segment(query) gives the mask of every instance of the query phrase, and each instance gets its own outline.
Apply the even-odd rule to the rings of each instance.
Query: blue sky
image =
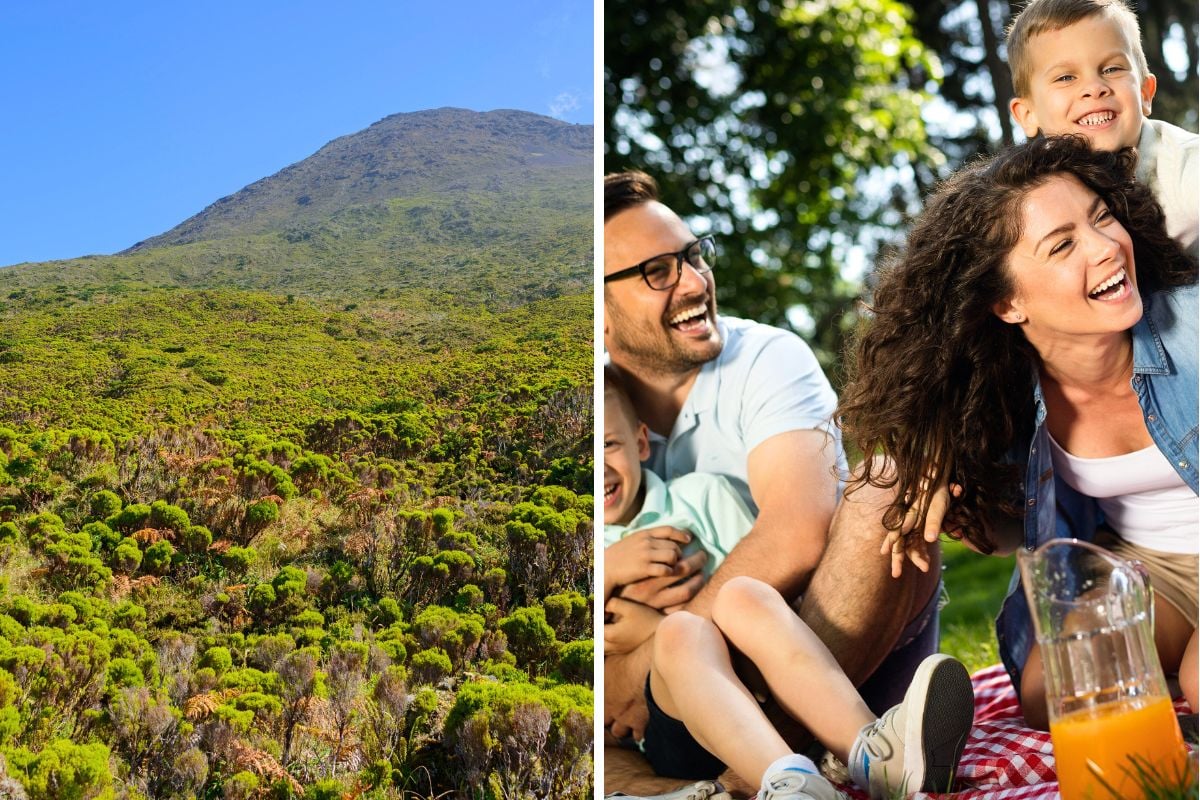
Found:
[[[219,0],[191,3],[110,0],[103,2],[0,3],[0,265],[115,252],[174,226],[212,202],[309,155],[333,138],[357,131],[390,114],[447,106],[481,110],[513,108],[554,116],[572,123],[593,124],[593,6],[591,1],[465,2]]]

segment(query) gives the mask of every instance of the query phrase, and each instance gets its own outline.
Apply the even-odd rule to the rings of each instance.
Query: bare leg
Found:
[[[650,678],[654,699],[666,714],[682,721],[697,741],[752,785],[757,785],[772,762],[793,752],[770,723],[749,691],[734,672],[727,643],[718,628],[711,621],[685,611],[669,615],[659,624],[655,638],[655,653]]]
[[[1173,674],[1180,670],[1181,662],[1190,638],[1195,633],[1195,629],[1181,612],[1170,603],[1156,596],[1154,613],[1156,646],[1162,667],[1167,674]]]
[[[1157,650],[1164,672],[1169,675],[1177,674],[1181,688],[1192,709],[1196,710],[1197,665],[1196,654],[1196,630],[1182,613],[1170,603],[1160,598],[1155,599],[1155,638]]]
[[[1031,649],[1021,673],[1021,689],[1019,701],[1027,725],[1032,728],[1045,731],[1049,729],[1048,713],[1045,689],[1043,666],[1039,647],[1035,642]]]
[[[860,729],[876,719],[823,643],[772,587],[755,579],[740,575],[721,586],[713,607],[713,620],[734,647],[746,655],[760,670],[776,700],[789,715],[798,720],[819,740],[844,762]]]
[[[1197,634],[1194,629],[1185,650],[1179,670],[1179,682],[1184,695],[1193,713],[1200,711],[1200,704],[1198,704],[1198,680],[1200,680],[1197,647]]]
[[[929,572],[924,573],[908,564],[901,577],[893,580],[890,573],[890,560],[878,552],[885,535],[881,520],[893,491],[865,486],[841,500],[832,523],[829,543],[799,607],[799,615],[828,648],[852,682],[858,686],[873,673],[897,643],[905,627],[926,605],[937,587],[940,573],[940,552],[936,545],[931,547]],[[853,578],[853,591],[847,591],[847,581]]]

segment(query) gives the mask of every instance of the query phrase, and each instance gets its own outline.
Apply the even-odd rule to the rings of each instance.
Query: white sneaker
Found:
[[[851,748],[848,766],[851,778],[875,800],[886,800],[898,789],[908,793],[919,791],[950,792],[957,765],[972,725],[974,708],[972,683],[966,668],[948,655],[936,654],[925,659],[919,666],[902,703],[890,709],[879,719],[863,728]]]
[[[845,795],[839,791],[821,775],[794,769],[785,769],[764,779],[765,787],[757,795],[757,800],[845,800]]]

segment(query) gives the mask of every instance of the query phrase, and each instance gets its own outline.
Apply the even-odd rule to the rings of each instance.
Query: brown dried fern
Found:
[[[297,796],[303,796],[304,788],[271,754],[247,744],[240,740],[234,740],[231,744],[231,760],[236,771],[245,770],[253,772],[267,781],[286,780],[293,791]]]
[[[226,700],[238,694],[237,690],[231,689],[224,689],[194,695],[185,701],[183,711],[185,718],[194,721],[206,719]]]

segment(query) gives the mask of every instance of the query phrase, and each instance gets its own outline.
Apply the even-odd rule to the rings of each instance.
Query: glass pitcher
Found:
[[[1019,552],[1018,561],[1043,661],[1050,726],[1061,796],[1065,800],[1143,797],[1136,778],[1139,766],[1157,777],[1180,775],[1187,769],[1186,751],[1154,643],[1153,598],[1146,572],[1140,563],[1123,561],[1101,547],[1074,539],[1053,539],[1032,552]]]

